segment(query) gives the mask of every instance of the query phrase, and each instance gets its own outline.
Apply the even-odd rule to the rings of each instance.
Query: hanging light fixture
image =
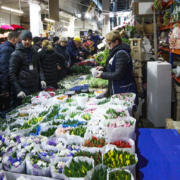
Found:
[[[25,13],[23,11],[11,8],[3,6],[1,6],[1,8],[8,11],[17,13],[21,14]]]
[[[46,18],[43,20],[54,23],[55,21],[51,19]]]

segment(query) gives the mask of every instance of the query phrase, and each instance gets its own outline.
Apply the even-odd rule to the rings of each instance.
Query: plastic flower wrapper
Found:
[[[32,180],[29,178],[25,178],[24,176],[21,176],[15,180]]]
[[[0,134],[2,135],[6,135],[10,134],[10,130],[8,125],[5,123],[1,125],[0,130]]]
[[[40,148],[40,150],[39,148],[36,152],[37,155],[41,156],[41,159],[46,161],[49,162],[50,162],[50,160],[55,158],[57,156],[58,152],[59,151],[53,151],[51,150],[47,151]]]
[[[87,157],[77,157],[73,158],[71,162],[67,163],[64,168],[63,172],[66,177],[73,178],[81,178],[85,179],[84,178],[87,174],[88,173],[94,168],[94,160]]]
[[[27,139],[27,143],[34,143],[38,145],[39,144],[40,144],[44,143],[48,141],[48,138],[44,136],[39,136],[41,135],[37,136],[31,136]]]
[[[111,180],[118,179],[135,180],[134,179],[134,178],[130,171],[126,169],[121,169],[117,168],[109,171],[107,171],[107,179]]]
[[[127,110],[119,110],[118,108],[114,109],[115,108],[110,108],[106,110],[106,114],[104,115],[105,119],[116,119],[125,118],[129,116],[129,114]]]
[[[134,102],[136,97],[136,94],[134,93],[119,93],[121,94],[116,94],[111,97],[113,100],[117,100],[115,99],[119,100],[123,100],[128,99]]]
[[[82,143],[84,139],[85,134],[87,129],[87,126],[83,125],[85,126],[79,126],[75,128],[71,128],[69,132],[67,132],[66,137],[69,143],[70,140],[71,141],[76,140],[80,143]]]
[[[48,126],[43,129],[41,129],[40,134],[41,136],[50,137],[53,135],[54,135],[55,132],[57,128],[57,126]]]
[[[96,166],[95,167],[85,178],[85,179],[98,180],[106,180],[107,178],[107,166],[101,164]]]
[[[55,132],[56,137],[66,138],[66,133],[72,128],[68,127],[66,128],[61,127],[58,127]]]
[[[2,160],[3,167],[5,170],[17,173],[25,173],[25,163],[26,151],[24,150],[20,150],[22,151],[15,151],[12,153],[7,153],[3,158],[3,162]]]
[[[51,161],[50,167],[51,177],[59,179],[64,179],[64,175],[63,172],[64,166],[72,160],[72,157],[63,157],[61,158],[56,158],[56,159]]]
[[[75,153],[74,156],[75,157],[82,156],[92,158],[94,160],[94,164],[95,166],[101,164],[102,164],[102,152],[97,150],[93,150],[89,149],[88,151],[84,151],[80,150],[80,151]]]
[[[109,150],[105,150],[103,154],[103,165],[107,165],[109,169],[110,168],[123,168],[123,169],[125,168],[129,170],[133,173],[134,173],[135,168],[136,164],[138,161],[137,156],[136,154],[132,154],[126,151],[120,151],[116,148],[113,147]]]
[[[40,156],[36,154],[28,154],[26,157],[26,173],[30,175],[39,176],[51,177],[50,176],[50,163],[46,161],[42,160],[41,156]]]
[[[65,139],[57,137],[52,137],[54,138],[50,138],[47,142],[41,144],[42,149],[50,151],[49,150],[57,151],[62,150],[66,148],[67,142]]]
[[[101,125],[102,125],[103,128],[106,132],[107,138],[110,139],[114,137],[117,138],[115,137],[119,138],[117,137],[123,138],[121,137],[126,138],[130,138],[134,140],[136,135],[135,132],[136,123],[136,119],[133,119],[135,118],[129,116],[129,117],[124,119],[123,117],[121,120],[106,120],[102,121]]]
[[[74,154],[71,150],[67,149],[63,149],[65,150],[60,150],[57,155],[57,157],[70,157],[74,156]]]
[[[93,127],[88,127],[86,133],[87,134],[91,134],[97,136],[95,135],[105,137],[106,135],[106,131],[100,126],[97,126]]]
[[[5,180],[5,175],[3,170],[1,170],[0,173],[0,180]]]

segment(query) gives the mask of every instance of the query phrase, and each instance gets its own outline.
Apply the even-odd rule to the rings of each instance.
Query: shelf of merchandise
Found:
[[[180,49],[171,49],[171,51],[170,52],[174,54],[180,55]]]
[[[173,4],[173,0],[169,0],[171,1],[168,1],[162,9],[163,10],[167,9],[168,8]]]
[[[158,49],[163,50],[169,52],[170,52],[170,51],[169,47],[161,47]]]

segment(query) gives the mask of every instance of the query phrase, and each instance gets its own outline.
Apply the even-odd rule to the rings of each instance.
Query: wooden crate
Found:
[[[172,119],[168,118],[166,120],[166,129],[176,129],[180,135],[180,122],[174,121]]]

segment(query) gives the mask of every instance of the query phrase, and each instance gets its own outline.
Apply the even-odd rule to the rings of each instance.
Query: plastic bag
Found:
[[[45,91],[41,91],[38,96],[44,96],[46,98],[51,98],[50,94],[49,93]]]
[[[42,104],[42,103],[45,104],[47,100],[47,97],[43,96],[35,96],[37,97],[33,97],[31,100],[31,102],[33,105]]]
[[[132,117],[127,117],[129,118],[125,118],[120,120],[104,120],[101,124],[103,128],[106,132],[106,134],[108,138],[108,139],[112,139],[113,137],[116,138],[116,137],[123,138],[130,138],[134,140],[135,140],[135,131],[136,123],[136,119],[135,119]],[[134,124],[129,127],[121,127],[124,123],[125,122],[130,122]],[[116,123],[116,127],[118,125],[120,125],[119,127],[111,128],[106,126],[110,123],[112,123],[112,124]]]
[[[25,161],[24,159],[20,165],[19,164],[17,168],[11,165],[10,160],[9,162],[9,157],[12,156],[13,153],[7,153],[3,158],[2,162],[3,168],[7,171],[9,171],[17,173],[25,173],[25,167],[26,169]],[[20,151],[17,151],[18,154]]]
[[[105,96],[107,92],[107,90],[105,89],[99,89],[101,90],[96,90],[94,93],[96,97],[97,98],[101,98],[105,97]]]
[[[63,173],[60,173],[56,172],[55,168],[55,164],[62,161],[66,161],[66,164],[70,162],[71,160],[72,162],[72,157],[59,157],[61,158],[57,158],[52,161],[51,160],[50,169],[51,177],[58,179],[64,179],[65,177]]]
[[[133,175],[135,172],[136,165],[138,163],[138,159],[137,154],[133,153],[131,154],[135,155],[136,164],[135,164],[127,166],[121,168],[124,169],[126,169],[129,170]],[[114,149],[118,150],[119,149],[113,146],[109,146],[108,148],[104,148],[104,151],[102,155],[103,158],[104,154],[108,153],[109,150],[114,150]]]
[[[4,172],[7,178],[7,180],[18,180],[16,179],[22,176],[26,178],[29,178],[31,180],[57,180],[57,179],[45,177],[40,177],[39,175],[37,179],[37,176],[35,176],[23,174],[17,173],[19,174],[15,173],[14,173],[6,171]]]
[[[61,103],[65,103],[67,101],[68,97],[69,96],[65,95],[62,94],[54,97],[57,101],[57,102],[61,104]]]
[[[79,106],[84,107],[86,104],[89,98],[88,95],[89,94],[81,93],[76,96],[75,97],[76,100]]]
[[[46,167],[41,168],[43,169],[38,169],[34,167],[33,166],[31,163],[30,158],[32,155],[33,154],[28,154],[26,157],[26,173],[30,175],[39,176],[51,177],[50,176],[50,166]]]
[[[101,164],[96,166],[90,171],[92,172],[90,172],[85,176],[84,180],[91,180],[91,178],[95,170],[100,170],[102,167],[104,170],[107,166]],[[98,180],[98,179],[97,178],[97,180]],[[105,178],[105,180],[106,180],[106,179]]]
[[[107,172],[107,180],[109,180],[109,177],[110,173],[117,171],[122,170],[121,168],[115,168],[115,169],[108,171]],[[129,170],[125,169],[124,170],[124,171],[131,175],[131,180],[134,180],[134,178],[132,174]]]
[[[56,151],[62,150],[66,148],[67,142],[65,139],[57,137],[53,137],[51,138],[46,142],[41,144],[42,149],[49,151],[49,150]],[[61,144],[61,145],[59,144],[60,142]]]
[[[127,151],[131,153],[135,153],[135,143],[132,139],[128,138],[123,138],[115,137],[117,138],[112,137],[111,139],[108,139],[108,144],[106,145],[104,149],[107,150],[105,149],[110,149],[110,147],[116,147],[116,149],[124,151]],[[129,143],[131,146],[131,148],[120,148],[115,145],[109,144],[112,143],[115,141],[121,141],[119,140],[124,141],[129,142]]]
[[[94,160],[91,158],[86,157],[82,156],[78,156],[80,157],[75,157],[73,158],[75,162],[78,162],[79,160],[82,161],[87,161],[90,165],[91,163],[94,169]],[[72,177],[68,177],[65,175],[64,174],[64,179],[66,180],[70,180],[68,179],[73,180],[84,180],[84,177],[76,178]],[[68,162],[65,166],[69,167],[72,160],[68,161]],[[87,174],[92,173],[90,172],[94,170],[93,169],[89,171],[87,171]]]
[[[96,135],[96,136],[91,134],[86,134],[86,136],[84,138],[81,148],[82,151],[87,151],[91,149],[90,153],[91,152],[92,152],[96,151],[94,152],[101,151],[102,152],[105,146],[101,147],[102,148],[96,147],[86,147],[82,145],[84,144],[86,140],[90,139],[94,136],[94,137],[101,138],[101,136]],[[106,144],[107,142],[105,138]]]
[[[87,136],[89,134],[96,136],[106,137],[106,133],[104,129],[100,126],[96,125],[97,126],[88,126],[88,128],[87,128],[85,136]]]

